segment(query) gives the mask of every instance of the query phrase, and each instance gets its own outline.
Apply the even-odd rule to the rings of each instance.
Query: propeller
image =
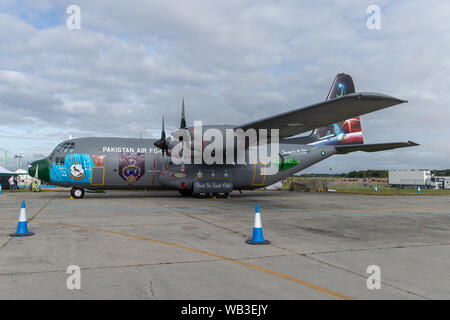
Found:
[[[169,149],[169,145],[166,139],[166,136],[164,122],[164,116],[163,114],[162,121],[162,127],[161,138],[153,144],[157,147],[164,151],[168,150]],[[185,110],[184,97],[182,99],[182,110],[180,126],[179,130],[180,129],[186,129],[187,127],[185,114]]]
[[[162,125],[161,138],[154,143],[154,145],[162,150],[164,157],[164,152],[168,150],[168,144],[166,140],[166,136],[164,122],[164,116],[163,114],[162,121]]]
[[[169,155],[169,148],[171,149],[173,146],[173,142],[168,141],[168,139],[166,139],[165,127],[164,122],[164,116],[163,114],[162,121],[162,125],[161,138],[154,143],[155,146],[162,150],[163,159],[165,155]],[[187,129],[187,127],[185,115],[185,111],[184,96],[182,99],[182,113],[181,117],[180,128],[178,129],[183,129],[183,130]],[[184,163],[182,163],[181,168],[181,172],[185,172]],[[181,142],[183,136],[180,136],[180,140],[179,141]]]
[[[181,118],[180,129],[186,129],[187,127],[185,116],[185,111],[184,96],[182,99],[182,113]],[[184,161],[181,166],[180,172],[185,173],[185,170]]]

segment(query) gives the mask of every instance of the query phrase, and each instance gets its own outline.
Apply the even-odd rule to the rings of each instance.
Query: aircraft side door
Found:
[[[264,185],[266,176],[266,170],[267,170],[266,166],[266,162],[262,162],[258,161],[253,166],[253,175],[251,185],[254,186],[260,186]]]
[[[151,181],[150,185],[152,186],[156,185],[160,185],[159,184],[158,178],[162,170],[162,160],[158,153],[152,153],[154,154],[150,154],[149,164],[149,169],[147,170],[148,174],[151,174]]]
[[[105,168],[104,161],[105,156],[103,155],[92,155],[93,160],[94,164],[94,167],[92,167],[91,180],[91,185],[96,186],[103,186],[105,183]]]

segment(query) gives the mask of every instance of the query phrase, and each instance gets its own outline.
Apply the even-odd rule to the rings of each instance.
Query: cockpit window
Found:
[[[56,147],[56,151],[58,152],[69,153],[73,152],[75,148],[75,143],[73,142],[68,142],[61,144]]]

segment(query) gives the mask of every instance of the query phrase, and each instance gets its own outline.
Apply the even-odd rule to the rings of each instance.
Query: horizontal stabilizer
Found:
[[[358,151],[370,152],[374,152],[387,150],[408,147],[416,146],[420,145],[411,141],[406,142],[383,143],[374,144],[342,145],[335,146],[336,150],[337,150],[337,154],[345,154]]]

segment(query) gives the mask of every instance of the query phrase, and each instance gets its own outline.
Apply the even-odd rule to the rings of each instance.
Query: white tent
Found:
[[[0,176],[17,175],[13,172],[12,172],[5,168],[0,166]]]
[[[23,169],[19,169],[14,172],[17,174],[18,174],[18,181],[17,183],[19,187],[26,187],[30,185],[31,185],[32,181],[35,180],[34,178],[28,175],[28,171]]]
[[[267,190],[281,190],[283,186],[284,185],[280,182],[277,182],[273,184],[266,187]]]
[[[8,181],[9,177],[13,176],[17,175],[16,174],[10,171],[5,168],[0,166],[0,185],[2,186],[2,190],[3,189],[9,188],[9,184]]]

